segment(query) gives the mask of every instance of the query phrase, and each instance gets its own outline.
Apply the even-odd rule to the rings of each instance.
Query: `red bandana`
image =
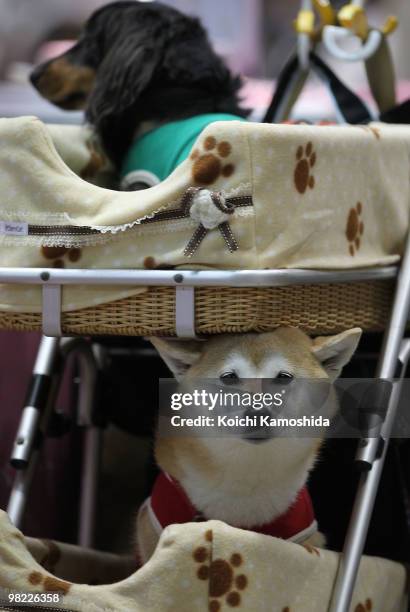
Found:
[[[152,492],[150,503],[153,514],[162,529],[172,524],[180,524],[189,522],[206,520],[193,506],[180,484],[167,474],[161,472],[157,478]],[[286,512],[269,523],[244,529],[287,540],[293,539],[306,534],[306,538],[317,529],[311,499],[307,488],[303,487],[299,492],[295,501]]]

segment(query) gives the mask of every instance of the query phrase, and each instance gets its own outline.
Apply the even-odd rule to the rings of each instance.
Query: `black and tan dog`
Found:
[[[31,75],[32,83],[42,95],[54,104],[64,109],[85,109],[87,119],[97,130],[107,153],[118,168],[122,165],[125,155],[138,135],[165,124],[198,116],[210,115],[209,123],[213,120],[212,115],[229,114],[238,119],[246,114],[238,105],[239,78],[233,76],[213,50],[199,21],[159,2],[148,3],[130,1],[110,3],[94,13],[88,21],[77,44],[62,55],[37,67]]]

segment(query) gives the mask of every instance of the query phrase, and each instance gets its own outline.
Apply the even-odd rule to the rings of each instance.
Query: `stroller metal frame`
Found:
[[[77,407],[77,426],[84,428],[84,441],[79,512],[78,543],[86,548],[93,545],[101,439],[101,429],[94,424],[95,393],[99,364],[89,344],[80,338],[63,338],[43,336],[40,343],[29,389],[12,450],[10,460],[11,465],[17,470],[9,499],[7,510],[9,517],[17,527],[21,526],[29,492],[39,453],[53,414],[54,405],[65,365],[69,356],[74,355],[77,361],[79,385]]]
[[[366,268],[338,271],[320,271],[304,269],[249,270],[186,270],[170,271],[86,269],[81,270],[71,269],[27,268],[0,268],[0,283],[6,283],[42,285],[43,297],[43,316],[42,323],[43,333],[48,336],[61,336],[61,291],[63,285],[85,285],[174,286],[176,290],[176,324],[177,336],[183,338],[195,338],[195,310],[194,287],[263,287],[286,286],[297,284],[316,284],[342,282],[353,282],[391,279],[396,277],[398,269],[394,266],[385,266],[378,268]]]
[[[410,354],[410,340],[403,339],[410,305],[410,239],[404,257],[399,269],[395,266],[337,271],[296,270],[292,269],[227,271],[217,270],[180,270],[176,271],[37,269],[0,268],[0,283],[42,284],[43,296],[43,333],[50,336],[61,337],[61,290],[63,285],[81,284],[92,285],[173,286],[176,291],[176,324],[178,337],[195,337],[195,310],[194,289],[200,286],[252,287],[287,286],[294,284],[314,284],[338,282],[354,282],[398,278],[390,317],[385,333],[376,378],[396,378],[386,411],[386,416],[378,437],[360,440],[356,459],[362,472],[332,598],[331,612],[348,612],[380,478],[401,389],[400,379],[403,377]],[[88,449],[89,466],[83,488],[84,495],[94,479],[94,488],[83,503],[82,516],[80,523],[83,527],[80,542],[91,542],[92,520],[91,515],[95,504],[96,448],[98,444],[95,437]],[[55,347],[55,340],[44,339],[51,347]]]

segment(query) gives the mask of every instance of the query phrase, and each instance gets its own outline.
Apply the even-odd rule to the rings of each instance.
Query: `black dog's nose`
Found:
[[[44,71],[44,64],[40,64],[40,65],[34,68],[29,77],[31,82],[35,88],[37,84]]]

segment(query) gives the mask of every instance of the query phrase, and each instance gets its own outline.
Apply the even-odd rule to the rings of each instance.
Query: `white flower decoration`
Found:
[[[202,189],[194,195],[190,210],[190,215],[193,220],[201,224],[205,228],[210,230],[215,228],[229,219],[229,215],[219,209],[213,201],[211,192],[206,189]],[[225,203],[225,198],[219,194],[219,198],[223,206]]]

